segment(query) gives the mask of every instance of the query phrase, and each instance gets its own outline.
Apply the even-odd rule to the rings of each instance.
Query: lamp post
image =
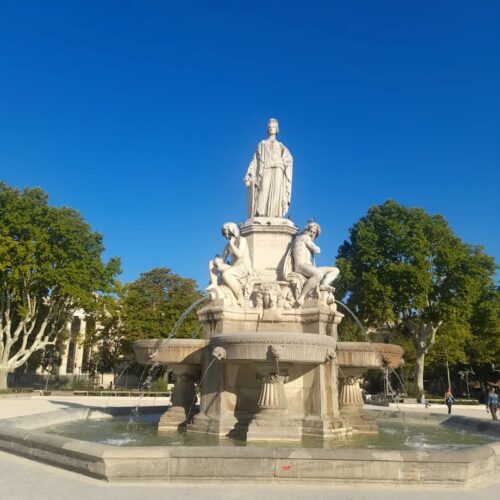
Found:
[[[465,370],[461,371],[459,371],[459,373],[463,379],[465,375],[466,389],[467,395],[467,399],[470,399],[469,387],[468,374],[475,375],[475,372],[471,369],[473,368],[466,368]]]

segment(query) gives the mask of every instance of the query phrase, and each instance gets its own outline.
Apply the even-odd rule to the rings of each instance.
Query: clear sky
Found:
[[[13,187],[40,186],[49,193],[51,204],[76,207],[94,228],[104,234],[107,256],[121,256],[125,282],[154,267],[165,266],[206,286],[208,259],[224,248],[219,226],[230,219],[240,223],[246,218],[243,176],[258,141],[264,138],[268,117],[279,118],[282,140],[294,157],[294,180],[290,215],[300,227],[312,216],[322,225],[320,265],[331,264],[351,225],[372,206],[391,198],[400,203],[443,214],[457,234],[468,243],[480,244],[500,262],[499,199],[500,129],[500,2],[451,0],[283,2],[237,1],[49,1],[4,0],[0,4],[0,179]]]

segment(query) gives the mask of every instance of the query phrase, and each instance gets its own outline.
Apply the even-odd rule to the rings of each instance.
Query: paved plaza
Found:
[[[345,500],[383,500],[421,499],[424,494],[430,500],[451,499],[455,500],[470,499],[484,500],[498,497],[500,478],[490,478],[475,485],[466,487],[399,486],[376,484],[334,484],[328,483],[312,484],[278,483],[266,484],[222,482],[212,483],[167,483],[163,482],[141,483],[109,483],[9,454],[0,452],[0,496],[1,500],[46,499],[57,499],[70,498],[74,500],[89,498],[96,500],[118,499],[131,500],[194,498],[213,499],[237,499],[270,498],[274,500],[295,498],[312,499],[335,498]],[[139,402],[138,398],[74,397],[60,396],[43,397],[38,396],[0,397],[0,419],[53,411],[59,408],[86,406],[131,406]],[[490,419],[483,406],[463,407],[457,406],[452,409],[455,414],[485,419]],[[429,410],[420,405],[400,405],[399,410],[444,413],[448,410],[444,405],[433,405]],[[167,398],[148,399],[140,403],[147,406],[168,404]],[[395,404],[391,409],[398,410]]]

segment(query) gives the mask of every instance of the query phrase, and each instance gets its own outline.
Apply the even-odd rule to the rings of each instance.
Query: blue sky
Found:
[[[125,282],[154,267],[165,266],[206,286],[208,259],[224,247],[218,228],[227,220],[242,221],[246,218],[243,176],[258,141],[264,138],[268,117],[280,119],[281,139],[294,155],[294,183],[290,215],[299,227],[312,216],[322,225],[320,265],[331,264],[351,225],[373,205],[389,199],[444,215],[458,235],[469,243],[480,244],[500,262],[499,202],[500,126],[500,4],[496,2],[440,1],[217,2],[171,1],[20,1],[0,2],[0,179],[13,187],[40,186],[49,193],[51,204],[76,207],[93,227],[105,235],[106,256],[121,256]]]

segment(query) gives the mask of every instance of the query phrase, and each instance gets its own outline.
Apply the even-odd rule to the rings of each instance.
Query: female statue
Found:
[[[278,217],[283,218],[286,214],[290,205],[293,163],[293,159],[287,148],[281,143],[276,140],[276,136],[279,132],[278,120],[271,118],[268,123],[268,138],[259,143],[247,171],[244,181],[248,189],[248,211],[249,217]]]

